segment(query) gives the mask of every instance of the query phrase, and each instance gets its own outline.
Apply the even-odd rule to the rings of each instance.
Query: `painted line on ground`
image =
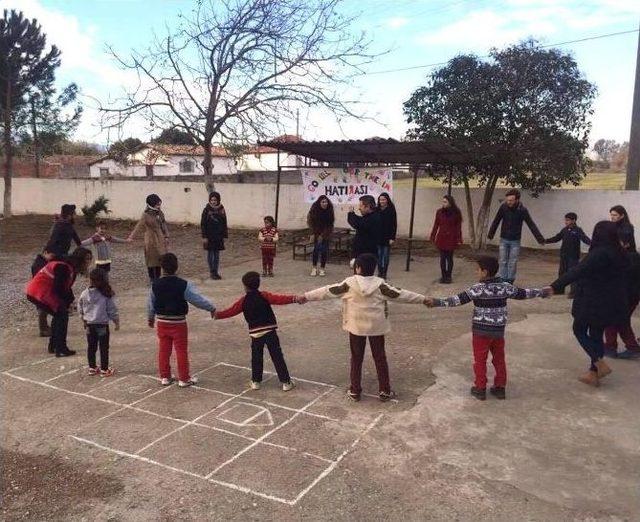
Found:
[[[337,388],[337,386],[330,384],[297,377],[292,375],[292,380],[297,381],[313,384],[325,387]],[[221,365],[238,368],[239,369],[251,370],[250,367],[243,366],[230,363],[222,362]],[[275,375],[275,372],[267,371],[265,369],[264,373]]]
[[[47,383],[48,383],[63,377],[74,374],[80,370],[80,368],[76,368],[74,369],[69,371],[55,376],[44,381],[42,382]]]

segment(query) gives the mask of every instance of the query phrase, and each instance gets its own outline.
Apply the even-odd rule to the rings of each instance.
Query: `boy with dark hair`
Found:
[[[159,371],[162,385],[167,386],[174,382],[171,373],[170,362],[171,352],[175,347],[178,370],[178,386],[187,387],[197,383],[197,378],[190,375],[188,353],[188,330],[186,318],[189,308],[189,303],[198,308],[209,311],[213,318],[215,311],[215,307],[212,302],[200,294],[192,283],[177,276],[178,264],[177,257],[172,253],[167,253],[159,257],[162,270],[162,276],[152,282],[148,303],[148,324],[151,329],[157,324],[158,350]]]
[[[489,391],[498,399],[506,399],[505,389],[507,380],[504,333],[507,320],[507,299],[511,298],[520,300],[548,296],[542,288],[523,289],[516,287],[496,276],[500,264],[493,256],[479,256],[477,260],[477,273],[479,281],[466,290],[454,296],[446,298],[427,298],[427,307],[450,307],[463,305],[473,301],[475,307],[472,322],[472,341],[474,360],[473,366],[475,377],[474,385],[470,391],[472,396],[480,400],[486,400],[486,391],[487,377],[486,363],[489,351],[492,355],[492,362],[496,372],[494,385]]]
[[[89,246],[94,245],[96,253],[95,260],[95,264],[97,268],[100,268],[106,272],[109,272],[111,267],[111,250],[110,243],[127,243],[133,241],[113,236],[108,233],[108,224],[104,221],[99,221],[96,225],[96,232],[89,238],[82,241],[82,246]]]
[[[352,259],[357,258],[360,254],[369,253],[376,256],[380,240],[381,228],[381,222],[375,199],[372,195],[364,195],[359,198],[359,210],[361,215],[357,215],[352,208],[347,215],[347,220],[350,226],[355,229],[355,235],[352,245]]]
[[[245,295],[239,299],[230,307],[215,314],[214,318],[218,320],[232,317],[242,312],[248,325],[251,344],[252,356],[251,360],[252,374],[251,389],[256,390],[260,389],[263,376],[264,345],[266,345],[282,386],[283,391],[290,391],[295,385],[291,379],[288,370],[281,348],[279,338],[276,332],[278,327],[276,318],[271,305],[282,305],[296,303],[304,304],[305,299],[292,295],[282,295],[259,291],[260,283],[260,274],[251,270],[243,275],[242,280],[245,290]]]
[[[77,246],[81,246],[81,241],[74,227],[76,211],[76,205],[70,204],[62,204],[60,215],[57,217],[51,232],[49,240],[47,244],[47,249],[51,252],[58,258],[68,255],[69,250],[73,240]]]
[[[559,233],[552,237],[544,240],[545,245],[561,241],[560,255],[559,276],[561,276],[573,267],[579,263],[581,254],[580,243],[583,242],[587,245],[591,245],[591,240],[577,224],[577,213],[570,212],[564,215],[565,221],[565,226]],[[575,282],[571,287],[568,297],[573,298],[575,291]],[[562,293],[565,293],[563,288]]]
[[[388,365],[385,352],[385,336],[391,329],[388,317],[387,302],[393,301],[417,304],[427,304],[423,295],[394,287],[386,283],[384,279],[374,276],[377,265],[377,258],[372,254],[360,254],[354,261],[354,275],[337,284],[325,286],[305,293],[304,297],[310,301],[341,297],[343,301],[343,329],[349,333],[351,356],[350,388],[347,392],[348,398],[359,402],[362,393],[361,382],[362,367],[366,344],[368,338],[377,373],[379,385],[379,399],[384,402],[396,397],[390,386]]]

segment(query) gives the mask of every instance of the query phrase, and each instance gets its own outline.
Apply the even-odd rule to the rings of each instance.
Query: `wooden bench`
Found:
[[[329,256],[349,257],[353,236],[350,229],[334,229],[329,242]],[[312,254],[314,246],[313,236],[310,229],[304,230],[293,232],[292,251],[293,260],[300,258],[306,260],[308,256]]]

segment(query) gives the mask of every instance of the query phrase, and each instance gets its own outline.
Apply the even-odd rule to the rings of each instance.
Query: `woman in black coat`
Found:
[[[224,239],[228,237],[227,219],[224,207],[221,203],[221,198],[219,192],[211,192],[209,196],[209,202],[203,210],[201,218],[201,230],[203,246],[207,253],[207,260],[209,267],[211,278],[217,280],[221,279],[219,272],[220,251],[225,250]]]
[[[590,370],[579,378],[580,381],[597,387],[601,378],[609,374],[611,370],[603,359],[604,355],[604,343],[603,336],[605,327],[623,324],[628,313],[627,293],[625,287],[626,259],[618,238],[618,228],[613,221],[601,221],[594,227],[591,246],[588,254],[575,266],[550,285],[554,290],[560,292],[568,285],[575,282],[577,286],[572,308],[574,336],[591,359]]]
[[[397,214],[395,206],[388,193],[384,192],[379,195],[377,204],[380,221],[380,228],[378,250],[378,276],[382,278],[386,279],[389,265],[391,247],[396,240],[397,228]]]

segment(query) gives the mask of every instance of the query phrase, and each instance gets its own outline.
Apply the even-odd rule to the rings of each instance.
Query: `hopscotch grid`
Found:
[[[48,383],[61,378],[64,377],[71,375],[78,372],[80,370],[78,367],[67,372],[59,374],[55,376],[44,381],[44,383]]]
[[[265,408],[248,402],[239,402],[232,406],[232,407],[216,416],[216,419],[239,427],[246,427],[251,421],[269,411]],[[250,417],[246,418],[243,422],[240,423],[226,419],[222,418],[221,415],[225,414],[231,411],[241,405],[245,405],[252,406],[258,408],[262,408],[262,411],[259,411],[255,414]]]

